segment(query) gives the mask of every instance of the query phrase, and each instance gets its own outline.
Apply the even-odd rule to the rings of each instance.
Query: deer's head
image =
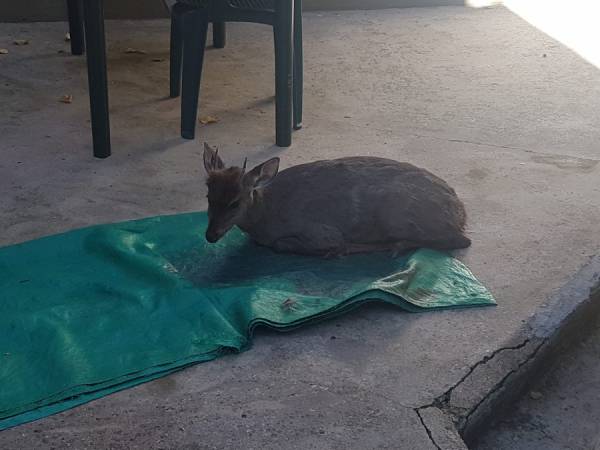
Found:
[[[246,160],[242,167],[226,167],[218,154],[218,150],[204,143],[204,166],[207,173],[208,201],[208,212],[209,222],[206,234],[206,241],[214,243],[220,239],[234,226],[244,222],[249,209],[252,205],[254,192],[263,188],[269,184],[277,174],[279,167],[279,158],[272,158],[246,172]]]

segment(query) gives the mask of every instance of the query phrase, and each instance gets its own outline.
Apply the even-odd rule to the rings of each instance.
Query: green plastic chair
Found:
[[[276,133],[276,145],[283,147],[291,146],[291,128],[298,129],[302,126],[303,67],[302,44],[302,0],[180,0],[172,7],[171,41],[171,96],[177,97],[181,82],[181,134],[183,138],[194,140],[201,76],[209,22],[213,22],[213,36],[215,47],[225,46],[225,22],[247,22],[267,24],[273,26],[275,49]]]

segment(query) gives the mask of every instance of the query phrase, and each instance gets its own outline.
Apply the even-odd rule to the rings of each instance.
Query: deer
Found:
[[[226,167],[216,148],[204,143],[203,163],[207,174],[208,222],[205,237],[209,243],[216,243],[234,227],[241,229],[257,244],[279,252],[322,257],[339,257],[357,253],[390,252],[395,256],[420,248],[448,251],[470,247],[471,241],[465,234],[466,214],[464,206],[454,190],[443,180],[426,170],[407,163],[379,157],[359,156],[317,161],[293,166],[279,172],[280,158],[274,157],[247,171],[247,158],[242,167]]]

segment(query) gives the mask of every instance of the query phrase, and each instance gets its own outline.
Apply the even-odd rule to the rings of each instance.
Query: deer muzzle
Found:
[[[209,228],[206,232],[205,236],[206,240],[210,243],[215,243],[224,235],[216,231]]]
[[[215,243],[221,239],[232,227],[234,225],[230,225],[226,224],[224,225],[219,224],[215,225],[214,222],[210,221],[205,235],[206,239],[209,243]]]

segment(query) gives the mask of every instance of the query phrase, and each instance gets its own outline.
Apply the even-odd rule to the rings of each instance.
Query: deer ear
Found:
[[[203,154],[204,165],[206,172],[209,173],[216,170],[220,170],[224,168],[224,164],[218,154],[218,149],[214,149],[205,142],[204,145],[204,156]]]
[[[260,189],[265,187],[270,184],[277,174],[279,169],[280,159],[276,157],[269,160],[255,167],[249,172],[245,174],[243,180],[244,184],[248,185],[253,189]]]

